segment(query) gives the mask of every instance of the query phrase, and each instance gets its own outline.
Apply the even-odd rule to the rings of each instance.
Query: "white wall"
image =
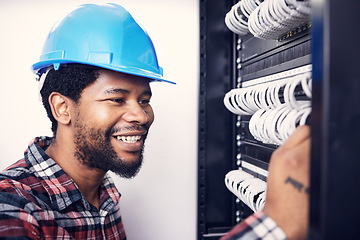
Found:
[[[175,85],[160,83],[152,83],[153,94],[152,105],[155,111],[156,118],[147,140],[144,165],[136,179],[126,180],[113,176],[122,195],[121,209],[126,230],[130,240],[185,240],[196,239],[196,183],[197,161],[197,117],[198,95],[198,0],[125,0],[114,1],[124,6],[141,22],[153,39],[158,55],[160,65],[164,68],[165,77],[179,84]],[[1,108],[0,121],[1,125],[0,142],[0,168],[2,169],[21,158],[28,143],[34,136],[51,135],[49,121],[37,97],[37,85],[29,68],[38,59],[44,39],[54,22],[73,7],[85,2],[108,2],[110,1],[56,0],[0,0],[0,103]]]

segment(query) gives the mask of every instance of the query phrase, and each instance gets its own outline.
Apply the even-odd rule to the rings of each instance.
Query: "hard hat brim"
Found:
[[[123,67],[117,66],[115,67],[111,65],[105,64],[96,64],[88,62],[75,61],[71,61],[62,59],[58,59],[58,60],[51,59],[51,60],[40,61],[32,65],[32,70],[35,74],[40,75],[42,74],[41,69],[45,69],[51,66],[58,65],[62,65],[66,64],[75,63],[93,66],[99,67],[101,68],[115,71],[138,76],[150,79],[150,81],[154,81],[165,82],[173,84],[177,84],[176,83],[168,80],[165,80],[161,74],[156,74],[153,72],[147,71],[143,69],[140,69],[132,67]],[[160,66],[161,71],[162,73],[162,69]]]

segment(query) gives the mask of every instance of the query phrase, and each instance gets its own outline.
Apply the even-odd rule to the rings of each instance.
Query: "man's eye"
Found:
[[[118,103],[123,103],[126,101],[122,98],[115,98],[113,99],[107,99],[110,101]]]
[[[143,105],[147,105],[150,104],[150,100],[146,99],[142,100],[140,100],[139,103]]]

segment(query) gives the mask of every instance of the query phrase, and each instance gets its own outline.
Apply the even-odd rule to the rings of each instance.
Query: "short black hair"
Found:
[[[82,91],[88,86],[95,81],[98,77],[100,68],[93,66],[78,64],[69,64],[65,65],[61,65],[58,70],[51,69],[46,76],[46,78],[42,88],[40,92],[42,98],[42,102],[45,108],[47,114],[52,124],[51,129],[55,138],[58,124],[55,118],[53,117],[49,102],[49,97],[52,92],[56,92],[61,94],[71,99],[77,104],[81,96]]]

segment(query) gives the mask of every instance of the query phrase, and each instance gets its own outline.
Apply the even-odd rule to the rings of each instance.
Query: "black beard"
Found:
[[[118,157],[113,147],[110,142],[114,130],[110,129],[106,131],[102,131],[101,129],[87,128],[86,126],[76,123],[75,126],[76,130],[74,143],[76,147],[74,156],[81,161],[82,164],[92,169],[98,169],[106,171],[111,171],[122,177],[130,179],[136,176],[140,169],[143,161],[143,153],[144,145],[141,152],[138,160],[130,163],[126,162],[125,160]]]

